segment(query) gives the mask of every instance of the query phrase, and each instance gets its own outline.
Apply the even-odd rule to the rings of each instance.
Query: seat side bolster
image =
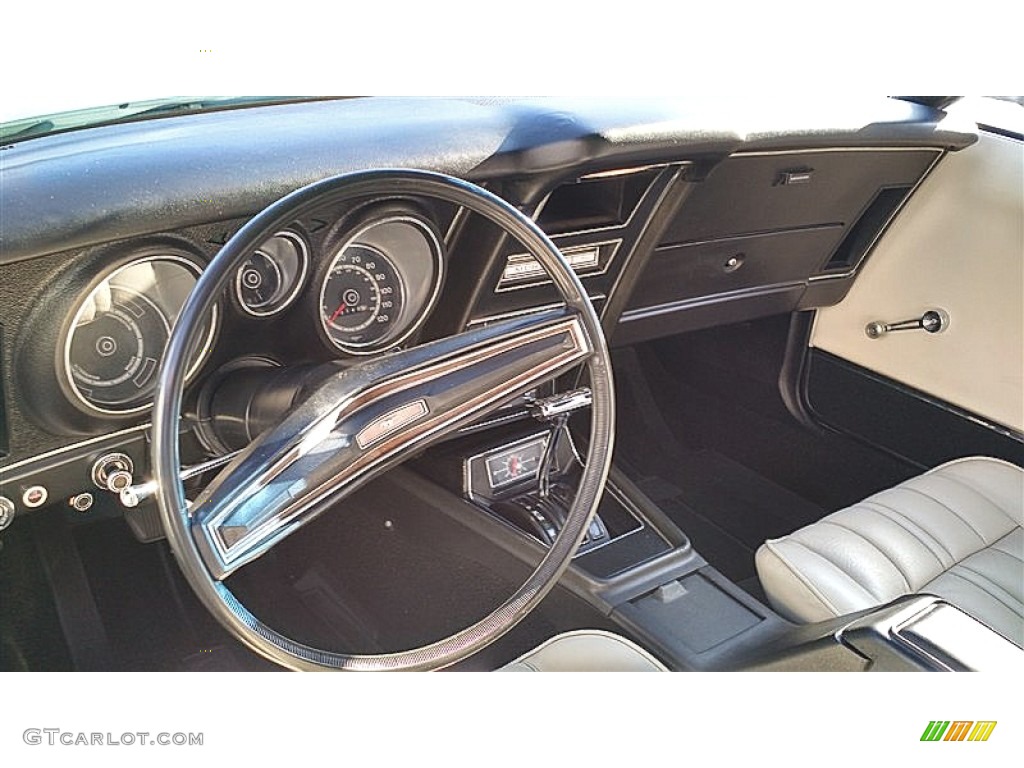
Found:
[[[812,622],[830,619],[863,605],[871,605],[877,601],[850,576],[807,548],[786,539],[765,542],[755,553],[755,564],[759,578],[773,607],[781,615],[796,622]],[[836,605],[835,597],[837,593],[847,595],[842,605]],[[814,582],[808,578],[808,574],[814,574]]]
[[[972,488],[991,502],[1016,526],[1024,527],[1024,469],[1008,462],[994,458],[973,456],[954,460],[929,471],[927,475],[938,474],[953,478]]]
[[[602,672],[606,671],[633,672],[667,671],[665,666],[647,651],[629,640],[613,633],[600,630],[578,630],[561,634],[548,640],[504,667],[499,671]]]

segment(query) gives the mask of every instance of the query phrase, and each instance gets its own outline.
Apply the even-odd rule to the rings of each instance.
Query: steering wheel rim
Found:
[[[186,580],[211,614],[246,646],[279,665],[296,670],[424,670],[448,667],[498,639],[525,617],[555,585],[576,552],[600,500],[610,466],[614,433],[614,393],[610,359],[598,316],[581,283],[558,250],[534,222],[501,198],[471,183],[442,174],[416,170],[391,169],[344,174],[313,183],[277,200],[243,226],[211,260],[182,310],[165,351],[152,418],[151,462],[157,487],[156,500],[167,538]],[[210,555],[197,524],[197,512],[186,509],[185,492],[181,480],[178,429],[187,363],[201,332],[202,320],[212,308],[249,251],[281,227],[322,206],[380,197],[432,197],[463,207],[489,220],[515,239],[546,269],[589,349],[576,360],[588,368],[592,396],[591,429],[583,473],[562,530],[529,577],[515,593],[487,616],[454,634],[418,648],[379,654],[345,654],[300,644],[273,629],[249,612],[222,581],[225,576],[209,565]],[[231,464],[219,477],[231,478]]]

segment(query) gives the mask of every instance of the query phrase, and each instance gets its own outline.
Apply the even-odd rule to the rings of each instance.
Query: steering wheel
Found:
[[[166,536],[187,581],[208,610],[245,645],[282,666],[297,670],[419,670],[443,668],[464,659],[506,633],[529,613],[553,587],[575,553],[598,504],[611,461],[615,402],[610,359],[597,314],[580,282],[557,249],[535,223],[504,200],[474,184],[438,173],[410,170],[381,170],[338,175],[301,188],[267,207],[231,238],[206,267],[174,326],[163,361],[152,419],[152,465],[157,486],[156,498]],[[246,609],[225,584],[226,578],[371,479],[426,446],[540,384],[581,364],[587,365],[593,398],[588,449],[580,483],[562,530],[524,584],[492,613],[455,634],[422,647],[386,654],[350,655],[301,644],[267,626]],[[244,449],[187,508],[180,470],[178,432],[183,389],[191,350],[198,344],[204,320],[246,256],[269,236],[316,208],[382,197],[433,197],[483,216],[516,240],[548,271],[564,302],[563,308],[517,317],[345,367],[336,366],[303,402]]]

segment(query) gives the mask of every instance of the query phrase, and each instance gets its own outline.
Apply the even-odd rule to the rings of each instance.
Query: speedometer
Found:
[[[381,251],[364,244],[353,244],[342,250],[334,261],[323,285],[321,296],[321,317],[324,329],[331,341],[342,347],[364,347],[376,345],[390,336],[402,311],[404,299],[404,287],[395,267]]]
[[[335,347],[351,354],[367,354],[401,344],[423,323],[439,294],[443,270],[443,255],[439,236],[433,225],[423,218],[405,210],[390,206],[375,208],[357,223],[328,240],[328,253],[334,254],[321,275],[317,310],[321,328],[327,340]]]

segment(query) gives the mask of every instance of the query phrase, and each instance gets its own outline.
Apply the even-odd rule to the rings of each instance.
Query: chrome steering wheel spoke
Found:
[[[215,478],[191,506],[192,532],[212,575],[219,580],[261,555],[367,481],[427,445],[582,362],[592,350],[577,313],[565,308],[505,321],[338,370],[321,383],[315,392],[277,426],[259,437]]]

